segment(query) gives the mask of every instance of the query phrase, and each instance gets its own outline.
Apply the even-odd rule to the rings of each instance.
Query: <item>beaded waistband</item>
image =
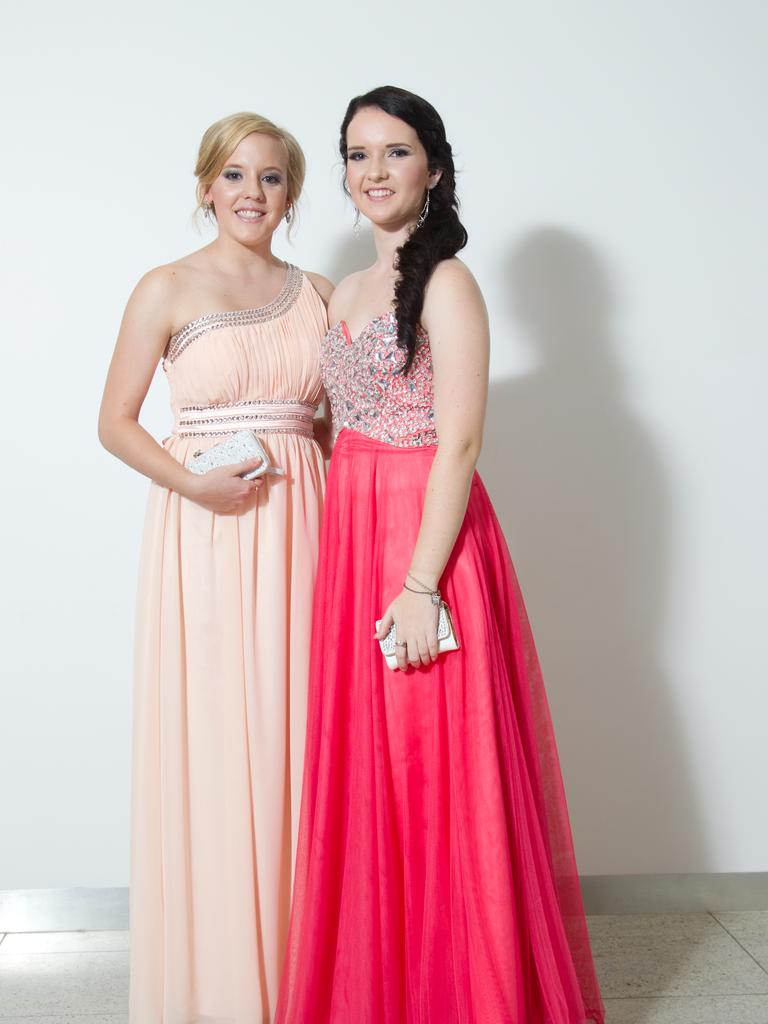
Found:
[[[179,436],[215,436],[249,429],[258,434],[282,433],[313,437],[313,419],[317,407],[309,403],[262,399],[207,406],[188,406],[180,409],[174,431]]]

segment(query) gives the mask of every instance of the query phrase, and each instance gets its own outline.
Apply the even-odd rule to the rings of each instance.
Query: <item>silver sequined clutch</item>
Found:
[[[440,604],[437,630],[438,652],[442,653],[459,649],[459,643],[455,631],[450,611],[446,603],[443,600]],[[380,648],[390,669],[397,670],[398,666],[396,655],[396,629],[394,623],[386,636],[379,641]],[[377,631],[381,620],[375,623]]]
[[[202,475],[216,468],[238,464],[245,461],[257,458],[262,459],[262,464],[255,469],[243,475],[243,479],[252,480],[267,474],[284,475],[285,470],[271,465],[267,452],[255,433],[250,430],[241,430],[205,451],[196,452],[186,466],[194,474]]]

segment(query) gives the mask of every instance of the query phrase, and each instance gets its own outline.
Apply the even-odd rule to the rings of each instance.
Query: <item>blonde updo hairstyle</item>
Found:
[[[201,141],[195,171],[198,182],[196,192],[198,213],[203,212],[215,218],[215,210],[205,202],[206,192],[224,168],[235,149],[248,135],[255,133],[267,135],[282,142],[286,149],[288,157],[287,168],[287,195],[292,216],[289,231],[294,222],[295,206],[300,196],[305,176],[305,159],[301,147],[292,135],[263,116],[250,112],[242,112],[225,117],[214,123],[205,132]]]

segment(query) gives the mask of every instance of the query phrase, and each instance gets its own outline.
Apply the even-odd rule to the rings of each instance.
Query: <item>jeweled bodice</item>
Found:
[[[356,337],[352,338],[344,321],[331,328],[325,336],[320,355],[321,376],[330,401],[335,435],[344,427],[398,447],[417,447],[437,444],[434,416],[432,362],[429,341],[425,332],[419,331],[419,342],[412,365],[406,374],[401,373],[407,354],[397,343],[397,327],[394,313],[390,312],[369,322]]]

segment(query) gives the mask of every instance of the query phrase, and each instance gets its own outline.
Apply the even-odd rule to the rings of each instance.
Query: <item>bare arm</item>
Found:
[[[314,436],[315,440],[322,450],[325,459],[330,459],[332,453],[333,445],[332,417],[329,398],[325,395],[321,404],[321,410],[320,414],[316,416],[313,422]]]
[[[153,376],[171,333],[175,288],[175,271],[164,267],[152,271],[140,281],[130,298],[124,315],[107,378],[99,416],[99,438],[106,449],[136,470],[158,483],[218,512],[235,512],[255,491],[260,481],[242,481],[239,474],[257,466],[259,461],[216,470],[201,477],[191,473],[159,445],[139,423],[138,418]]]
[[[305,276],[309,279],[311,283],[322,299],[327,309],[329,304],[335,287],[331,281],[322,275],[312,272],[305,272]]]
[[[444,271],[436,289],[428,295],[422,320],[430,338],[434,376],[434,405],[439,444],[429,475],[420,530],[411,563],[411,571],[435,589],[445,568],[464,518],[472,479],[481,448],[488,386],[489,334],[486,308],[478,286],[464,265],[457,262],[442,265],[439,269]]]
[[[332,437],[332,427],[330,405],[326,395],[323,401],[320,414],[316,416],[313,424],[315,440],[321,448],[326,459],[330,458],[333,446]],[[328,309],[334,290],[334,285],[330,280],[317,273],[305,272]]]
[[[487,312],[479,288],[467,268],[458,259],[439,264],[427,289],[422,322],[430,337],[434,375],[434,405],[439,444],[428,478],[421,523],[410,566],[413,576],[430,589],[436,589],[449,558],[465,515],[473,473],[480,453],[487,395],[489,344]],[[407,642],[407,661],[428,664],[437,654],[436,626],[437,612],[427,597],[404,590],[388,608],[378,634],[383,637],[394,620],[399,640]],[[402,668],[406,662],[405,648],[397,648]]]

